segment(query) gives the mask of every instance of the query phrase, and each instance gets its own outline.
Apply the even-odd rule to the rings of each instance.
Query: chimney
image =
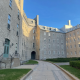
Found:
[[[68,25],[71,25],[71,20],[68,20]]]
[[[39,25],[39,15],[36,16],[37,20],[37,25]]]

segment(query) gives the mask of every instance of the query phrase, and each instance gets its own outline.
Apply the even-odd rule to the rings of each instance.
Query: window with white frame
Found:
[[[50,33],[47,34],[50,36]]]
[[[46,35],[46,32],[44,32],[44,35]]]

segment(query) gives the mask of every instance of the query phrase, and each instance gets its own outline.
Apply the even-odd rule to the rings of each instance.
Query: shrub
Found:
[[[80,58],[56,58],[54,59],[46,59],[46,61],[59,62],[67,62],[80,60]]]
[[[77,68],[79,68],[80,70],[80,61],[70,61],[70,66]]]

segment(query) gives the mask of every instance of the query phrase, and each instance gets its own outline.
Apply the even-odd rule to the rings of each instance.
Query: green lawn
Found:
[[[31,69],[2,69],[4,70],[0,70],[0,80],[20,80],[20,78],[27,74]]]
[[[23,64],[38,64],[38,62],[33,60],[30,60],[27,62]]]
[[[80,70],[75,68],[68,65],[62,65],[59,67],[61,67],[66,70],[70,72],[72,74],[76,76],[76,77],[80,79]]]

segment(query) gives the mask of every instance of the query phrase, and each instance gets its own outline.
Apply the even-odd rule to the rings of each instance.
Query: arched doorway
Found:
[[[36,53],[37,52],[33,51],[31,53],[31,59],[36,59]]]

